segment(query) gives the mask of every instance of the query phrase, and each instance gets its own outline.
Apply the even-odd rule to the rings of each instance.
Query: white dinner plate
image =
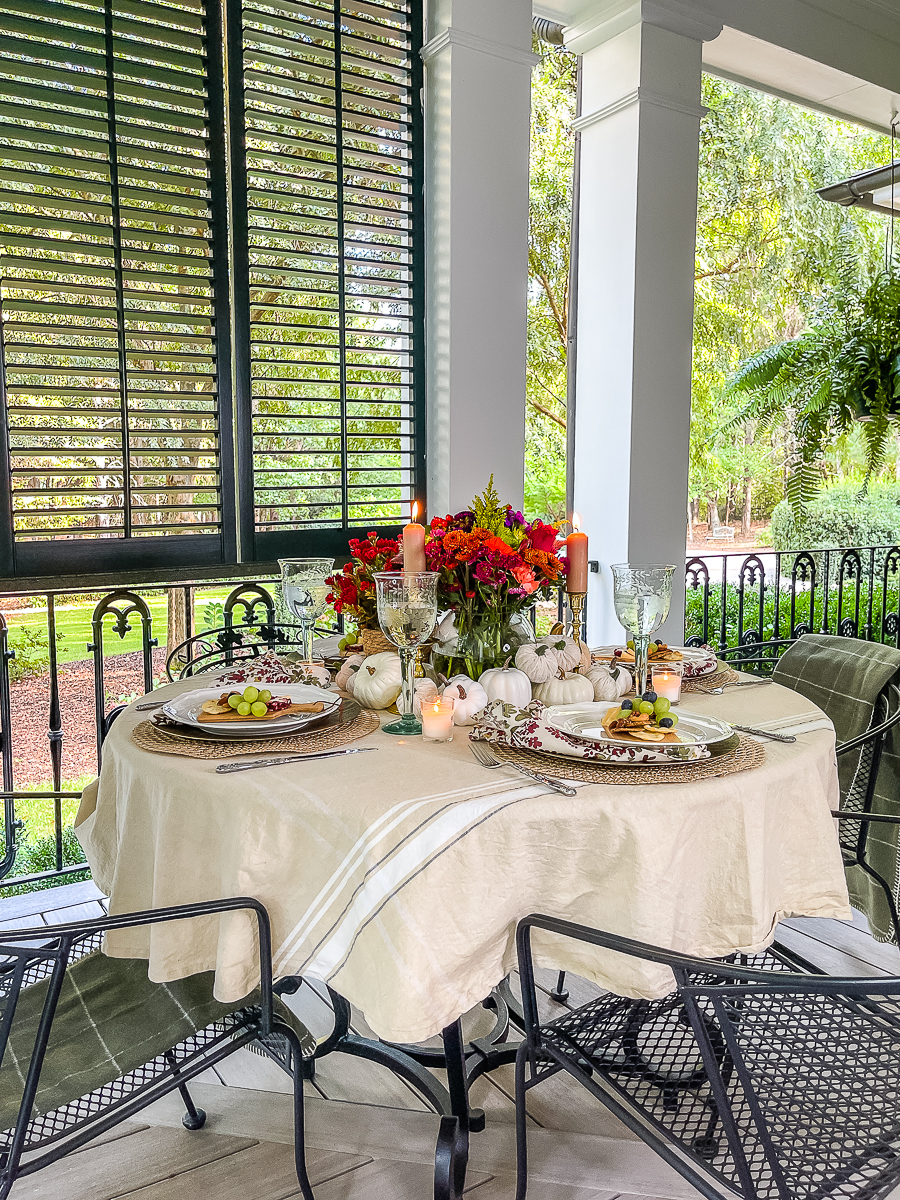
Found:
[[[684,678],[697,678],[714,673],[718,668],[718,660],[714,651],[701,647],[687,647],[673,646],[669,648],[682,654],[683,673]],[[614,646],[596,647],[591,650],[592,658],[596,661],[613,661],[615,649],[624,649],[624,643]],[[648,664],[648,668],[655,665],[664,665],[664,660],[657,662],[651,660]],[[615,660],[622,666],[633,668],[633,662],[622,662]]]
[[[644,746],[661,750],[676,747],[675,743],[660,742],[649,739],[645,741],[617,738],[602,727],[601,721],[606,712],[619,706],[618,702],[595,702],[575,705],[550,706],[546,711],[545,718],[548,725],[564,733],[583,740],[605,745],[626,746]],[[711,717],[684,711],[678,706],[678,725],[674,729],[682,745],[698,745],[710,747],[733,738],[734,732],[730,726]]]
[[[266,721],[256,720],[231,721],[221,724],[199,721],[198,716],[204,702],[219,698],[228,687],[205,688],[183,694],[163,704],[162,713],[180,724],[215,735],[231,738],[240,737],[276,737],[298,732],[327,718],[341,704],[341,697],[336,693],[304,684],[248,684],[234,685],[234,690],[252,686],[270,689],[274,695],[289,697],[295,704],[322,701],[326,708],[320,713],[296,713]]]

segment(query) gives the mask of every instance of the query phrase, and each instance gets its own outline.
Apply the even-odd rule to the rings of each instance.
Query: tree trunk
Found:
[[[708,527],[710,534],[719,528],[721,523],[718,508],[718,494],[707,496],[708,520]]]
[[[743,478],[743,503],[741,529],[742,538],[749,539],[751,532],[752,508],[752,477],[748,469]],[[745,429],[744,440],[745,447],[751,446],[753,441],[753,432],[749,427]]]
[[[693,505],[691,500],[689,498],[687,505],[687,541],[692,544],[694,540],[693,517]]]
[[[693,515],[693,521],[696,526],[700,521],[700,504],[701,506],[700,496],[695,496],[692,501]]]
[[[726,502],[724,523],[726,526],[731,524],[733,509],[734,487],[733,482],[729,481],[726,494]]]
[[[185,620],[185,600],[183,588],[174,587],[168,589],[167,640],[167,653],[171,653],[179,645],[193,635],[194,631],[193,627],[194,589],[190,588],[190,616],[189,627]],[[180,661],[187,662],[186,657],[179,655]]]

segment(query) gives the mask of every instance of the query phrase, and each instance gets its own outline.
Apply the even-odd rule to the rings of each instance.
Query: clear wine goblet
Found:
[[[439,577],[436,572],[422,572],[406,574],[399,572],[384,572],[375,574],[377,613],[380,626],[386,637],[398,647],[402,666],[402,688],[398,704],[401,720],[383,727],[383,732],[396,735],[421,735],[422,727],[414,714],[415,669],[416,651],[431,635],[437,620],[437,582]]]
[[[311,662],[315,621],[325,612],[329,587],[325,580],[333,571],[333,558],[296,558],[277,560],[281,571],[282,592],[285,606],[299,621],[301,629],[302,657],[305,662]]]
[[[611,566],[614,583],[614,607],[621,624],[634,642],[635,664],[635,692],[638,697],[647,690],[647,670],[650,635],[658,629],[668,614],[671,600],[672,582],[676,568],[672,565],[645,565],[617,564]]]

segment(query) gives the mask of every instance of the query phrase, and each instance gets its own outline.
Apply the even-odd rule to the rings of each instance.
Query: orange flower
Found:
[[[480,547],[480,540],[473,534],[458,530],[452,530],[443,537],[443,547],[455,556],[458,562],[465,562],[470,560],[477,554]]]
[[[519,554],[523,561],[536,568],[549,580],[556,580],[561,572],[561,562],[555,555],[545,551],[531,548],[520,548]]]

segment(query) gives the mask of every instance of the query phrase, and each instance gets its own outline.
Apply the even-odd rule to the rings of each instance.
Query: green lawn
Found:
[[[92,640],[91,618],[97,601],[74,597],[70,601],[61,600],[56,607],[57,633],[63,635],[57,647],[58,661],[62,663],[81,661],[91,657],[86,647]],[[130,618],[131,629],[122,640],[114,630],[114,621],[109,617],[105,618],[103,630],[104,650],[107,656],[140,650],[142,645],[140,616],[133,614]],[[46,632],[47,613],[45,608],[26,610],[15,610],[5,614],[13,642],[18,629],[31,628]],[[152,636],[157,638],[161,647],[166,646],[167,632],[167,596],[162,594],[144,596],[152,616]],[[195,625],[202,629],[204,610],[211,601],[223,602],[230,589],[211,589],[195,596]]]

